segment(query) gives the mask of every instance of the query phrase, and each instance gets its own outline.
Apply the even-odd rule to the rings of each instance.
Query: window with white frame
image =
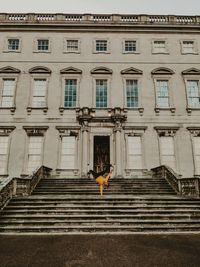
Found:
[[[200,95],[199,80],[187,80],[186,82],[187,94],[188,106],[192,108],[200,108]]]
[[[9,137],[7,136],[0,136],[0,174],[2,174],[2,175],[6,173],[7,165],[8,148]]]
[[[14,103],[14,99],[15,91],[16,80],[13,78],[6,78],[4,79],[3,80],[3,85],[1,95],[1,107],[13,107]]]
[[[107,52],[108,50],[108,41],[106,40],[96,40],[95,47],[95,51],[98,52]]]
[[[75,167],[75,154],[76,150],[75,149],[76,143],[75,136],[64,136],[62,137],[61,148],[61,156],[60,165],[61,169],[74,169]]]
[[[195,165],[196,173],[199,174],[200,174],[200,138],[199,136],[195,136],[194,138],[193,136],[193,145],[194,155]]]
[[[196,51],[195,46],[195,42],[192,40],[183,40],[181,44],[182,46],[182,53],[187,54],[192,54],[196,52],[195,49]]]
[[[42,159],[43,141],[44,136],[29,136],[28,156],[27,169],[27,170],[29,174],[31,173],[39,167],[42,163]]]
[[[124,52],[127,53],[133,53],[137,51],[137,44],[136,40],[125,40],[124,43]]]
[[[167,52],[167,48],[166,41],[164,40],[154,40],[153,43],[153,53],[165,53]]]
[[[128,80],[130,79],[126,80],[126,103],[128,108],[133,108],[138,107],[139,98],[138,91],[138,80]]]
[[[106,108],[108,105],[108,90],[107,85],[108,81],[104,79],[97,79],[96,82],[96,107],[99,108]]]
[[[160,108],[168,108],[170,106],[169,99],[169,81],[167,80],[156,80],[156,106]]]
[[[64,99],[64,107],[76,107],[77,99],[77,80],[75,79],[66,79],[65,82]]]
[[[44,51],[49,51],[49,40],[47,39],[38,39],[37,42],[37,51],[46,52]]]
[[[172,136],[160,136],[160,145],[161,163],[164,165],[166,165],[170,167],[174,170],[176,169],[175,156],[174,139]]]
[[[74,40],[70,39],[67,39],[66,42],[66,52],[79,52],[79,40],[75,40],[74,38]]]
[[[7,41],[7,50],[10,51],[19,51],[20,47],[20,40],[16,38],[8,38]]]
[[[141,136],[128,136],[127,140],[128,158],[128,163],[129,169],[142,169],[142,147]]]
[[[47,84],[47,80],[45,79],[34,79],[33,82],[32,99],[32,107],[39,108],[45,107],[46,105],[46,98]]]

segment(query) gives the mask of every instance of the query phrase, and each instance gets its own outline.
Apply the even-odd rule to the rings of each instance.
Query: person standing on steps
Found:
[[[104,186],[108,187],[108,181],[110,178],[112,174],[113,170],[113,167],[110,163],[107,168],[104,170],[98,173],[94,172],[96,171],[90,170],[88,173],[88,177],[90,174],[94,177],[92,178],[95,178],[97,183],[99,184],[100,188],[100,194],[102,197],[103,193]],[[104,178],[104,176],[106,173],[107,175]]]

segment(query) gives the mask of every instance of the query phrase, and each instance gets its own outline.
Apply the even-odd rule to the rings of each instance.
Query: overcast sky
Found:
[[[146,14],[170,14],[193,15],[200,15],[200,0],[13,0],[9,1],[4,0],[0,0],[0,12],[34,12],[57,13],[55,12],[64,13],[111,13]]]

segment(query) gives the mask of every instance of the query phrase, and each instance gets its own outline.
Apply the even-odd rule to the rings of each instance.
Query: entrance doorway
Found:
[[[98,172],[103,170],[104,169],[106,165],[110,164],[110,137],[108,136],[94,136],[94,171]]]

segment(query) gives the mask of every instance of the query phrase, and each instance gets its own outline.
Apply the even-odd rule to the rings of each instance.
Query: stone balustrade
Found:
[[[176,25],[185,24],[183,25],[189,24],[193,24],[200,25],[200,16],[187,16],[165,15],[136,15],[126,14],[128,15],[122,14],[60,14],[56,14],[40,13],[42,14],[30,13],[25,14],[23,13],[0,13],[0,22],[10,22],[20,23],[24,22],[37,23],[41,22],[42,23],[93,23],[91,22],[98,23],[108,23],[143,24],[178,24]]]
[[[152,171],[155,176],[165,178],[177,194],[181,195],[182,196],[192,197],[197,198],[195,197],[200,197],[200,177],[193,177],[185,178],[181,178],[181,176],[175,173],[170,167],[163,165],[162,165],[155,168],[151,169]]]
[[[42,166],[36,170],[33,174],[27,177],[23,178],[9,178],[4,180],[0,185],[0,210],[4,208],[4,207],[9,201],[13,196],[17,196],[30,195],[40,180],[41,179],[49,176],[51,169],[47,167],[43,166]]]

